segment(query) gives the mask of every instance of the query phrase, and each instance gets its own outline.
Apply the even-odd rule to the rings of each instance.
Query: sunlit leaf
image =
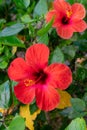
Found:
[[[24,118],[26,119],[26,125],[30,130],[34,130],[34,125],[33,127],[34,123],[33,120],[35,120],[37,116],[40,112],[40,110],[38,110],[31,115],[30,112],[30,110],[29,105],[23,105],[25,106],[21,106],[20,109],[20,115]]]
[[[86,123],[84,119],[82,118],[77,118],[73,120],[70,124],[65,130],[86,130]]]
[[[25,130],[25,123],[24,119],[20,116],[15,116],[17,117],[14,117],[8,128],[10,130],[20,130],[18,129],[22,130]]]
[[[70,101],[71,97],[71,96],[67,91],[63,91],[58,89],[58,92],[60,96],[60,102],[58,106],[56,107],[59,109],[63,109],[67,107],[70,107],[71,105]]]
[[[6,61],[2,61],[1,63],[0,61],[0,69],[5,69],[7,67],[8,63]]]
[[[20,38],[19,40],[16,36],[8,36],[10,37],[6,37],[2,38],[4,37],[0,38],[0,44],[2,45],[15,46],[23,48],[25,48],[25,45],[21,42]]]

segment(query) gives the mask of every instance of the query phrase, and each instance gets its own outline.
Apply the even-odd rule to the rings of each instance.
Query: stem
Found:
[[[48,124],[52,123],[51,122],[50,117],[48,112],[45,112],[46,119]]]

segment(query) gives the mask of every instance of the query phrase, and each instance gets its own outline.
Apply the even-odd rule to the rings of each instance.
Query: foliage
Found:
[[[83,32],[75,32],[73,36],[69,39],[63,39],[59,37],[54,27],[52,27],[55,17],[53,17],[51,21],[47,23],[45,19],[46,14],[49,10],[53,8],[52,3],[55,0],[0,0],[0,130],[37,130],[43,130],[47,129],[52,130],[86,130],[87,122],[87,29]],[[36,43],[43,43],[49,47],[51,54],[49,58],[49,65],[55,62],[67,64],[71,68],[73,79],[72,83],[66,91],[57,90],[60,96],[60,103],[54,110],[47,112],[38,110],[35,100],[30,104],[26,105],[19,102],[14,94],[14,86],[18,83],[9,79],[8,74],[8,68],[10,64],[16,57],[20,57],[24,58],[27,48]],[[87,0],[65,0],[71,4],[73,4],[77,2],[83,4],[83,5],[87,11]],[[84,19],[87,24],[87,14]]]

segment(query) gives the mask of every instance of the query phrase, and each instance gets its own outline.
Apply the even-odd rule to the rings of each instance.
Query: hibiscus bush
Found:
[[[0,130],[57,130],[87,130],[87,13],[87,0],[0,0]]]

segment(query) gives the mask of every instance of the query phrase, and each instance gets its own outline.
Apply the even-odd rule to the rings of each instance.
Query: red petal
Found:
[[[47,82],[55,87],[59,88],[59,89],[63,90],[67,88],[68,88],[72,81],[72,73],[69,67],[63,64],[59,63],[57,64],[56,62],[55,64],[51,64],[48,68],[45,69],[47,69],[46,72],[50,74],[50,80],[51,81]]]
[[[55,12],[56,14],[55,10],[53,10],[49,11],[46,15],[46,22],[50,22],[52,19],[54,15],[55,17]]]
[[[74,19],[78,19],[79,20],[84,18],[86,14],[86,11],[83,5],[79,3],[76,3],[72,5],[72,18]]]
[[[59,102],[59,96],[56,90],[50,86],[45,85],[41,86],[43,85],[39,86],[36,88],[36,103],[38,107],[42,110],[46,111],[50,111],[56,108]]]
[[[87,27],[87,25],[85,21],[81,20],[77,21],[76,22],[74,21],[72,26],[75,31],[73,32],[83,32]]]
[[[25,55],[26,61],[27,63],[35,69],[42,68],[46,67],[48,63],[49,52],[49,48],[44,44],[35,44],[33,45],[29,48],[28,49],[26,52],[26,57]]]
[[[52,19],[53,18],[54,18],[54,21],[52,26],[56,28],[57,27],[61,25],[61,17],[64,16],[64,13],[59,13],[58,15],[58,12],[54,10],[50,11],[46,14],[46,22],[50,22]],[[54,16],[55,17],[53,17],[53,16]]]
[[[8,69],[8,74],[10,78],[11,79],[16,81],[20,81],[21,80],[28,77],[29,76],[29,72],[30,72],[28,67],[24,60],[25,59],[20,58],[16,58],[16,59],[12,61]]]
[[[15,95],[19,101],[23,103],[24,104],[28,104],[32,102],[35,96],[35,88],[33,86],[29,86],[29,87],[24,85],[23,83],[19,83],[18,85],[14,87],[14,91]]]
[[[71,5],[67,2],[66,2],[63,0],[55,0],[53,4],[54,5],[54,9],[58,10],[57,11],[66,13],[67,10],[71,10]]]
[[[67,26],[68,25],[65,26],[61,25],[60,27],[56,28],[56,30],[59,36],[64,39],[70,39],[72,37],[73,33],[74,29],[73,31],[72,27],[69,26],[71,25]]]

